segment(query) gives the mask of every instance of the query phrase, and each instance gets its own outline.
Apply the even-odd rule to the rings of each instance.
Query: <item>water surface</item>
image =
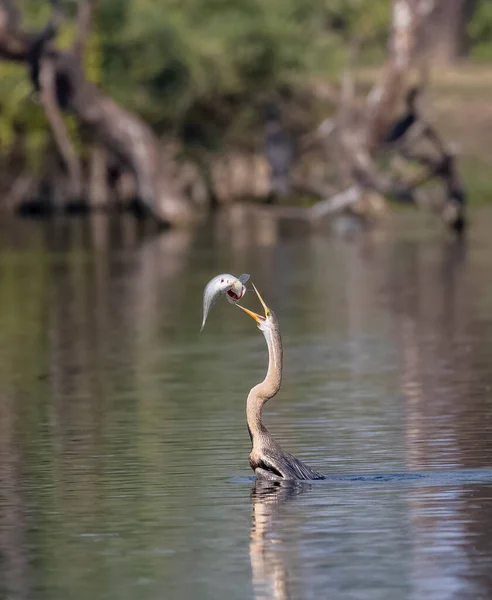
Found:
[[[0,235],[0,599],[95,599],[237,600],[278,598],[303,599],[487,599],[492,597],[492,377],[492,235],[492,212],[476,212],[469,239],[457,243],[432,220],[408,214],[397,217],[394,229],[345,238],[322,231],[311,235],[265,222],[235,229],[221,221],[195,234],[181,232],[150,234],[130,220],[110,223],[102,215],[92,221],[2,222]],[[249,446],[244,413],[246,392],[265,375],[265,342],[249,318],[224,300],[216,305],[200,335],[202,287],[217,272],[248,273],[279,318],[284,339],[285,377],[282,392],[266,407],[267,422],[281,444],[317,469],[332,475],[357,475],[310,486],[267,489],[253,485],[247,461]],[[254,295],[248,292],[243,302],[256,311]],[[391,474],[408,472],[426,477],[393,478]]]

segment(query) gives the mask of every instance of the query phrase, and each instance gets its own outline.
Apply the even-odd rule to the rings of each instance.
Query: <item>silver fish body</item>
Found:
[[[210,280],[205,287],[203,301],[203,319],[200,331],[202,331],[211,308],[215,303],[221,294],[225,294],[229,302],[234,303],[241,299],[246,292],[245,284],[251,276],[248,274],[243,274],[239,277],[229,274],[221,274]]]

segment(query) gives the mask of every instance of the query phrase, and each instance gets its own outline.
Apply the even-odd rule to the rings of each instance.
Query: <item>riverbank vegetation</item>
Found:
[[[492,81],[487,61],[492,59],[492,12],[486,0],[343,0],[270,0],[266,3],[247,0],[109,0],[72,2],[31,0],[17,4],[1,0],[0,41],[0,99],[1,183],[4,205],[55,208],[134,204],[137,199],[161,220],[172,223],[188,222],[205,209],[245,197],[278,204],[295,202],[298,197],[327,200],[357,186],[362,192],[408,200],[412,185],[379,180],[380,154],[386,132],[412,84],[424,90],[418,113],[432,129],[430,140],[438,133],[437,153],[424,164],[412,155],[411,168],[424,165],[432,176],[442,179],[443,155],[459,156],[465,181],[481,188],[488,165],[481,150],[487,143],[483,121],[488,115],[487,97]],[[335,141],[335,153],[344,158],[336,165],[333,147],[327,149],[327,130],[344,131]],[[411,16],[411,23],[402,29],[398,11]],[[379,92],[383,102],[373,101]],[[453,187],[457,178],[453,164]]]

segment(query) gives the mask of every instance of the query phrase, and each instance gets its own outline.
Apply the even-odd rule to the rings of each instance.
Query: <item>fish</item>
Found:
[[[210,310],[221,294],[225,294],[229,302],[235,303],[241,299],[246,294],[246,286],[244,285],[250,278],[250,274],[243,274],[238,277],[230,274],[220,274],[210,280],[205,287],[203,299],[203,319],[200,331],[202,331],[204,327]]]

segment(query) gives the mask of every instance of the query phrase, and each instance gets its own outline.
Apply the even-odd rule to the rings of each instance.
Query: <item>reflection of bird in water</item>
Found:
[[[415,87],[410,89],[406,97],[406,110],[405,114],[394,121],[389,130],[385,138],[385,143],[390,144],[401,140],[418,119],[416,101],[420,91],[419,87]]]
[[[278,321],[275,315],[266,305],[255,287],[258,297],[264,308],[265,316],[261,316],[239,305],[238,306],[256,321],[265,338],[268,347],[269,357],[268,371],[264,381],[252,388],[247,399],[247,423],[252,444],[252,448],[249,458],[251,467],[255,472],[257,477],[273,481],[292,480],[305,480],[324,479],[323,475],[315,471],[290,454],[284,451],[274,439],[262,421],[262,410],[265,403],[277,394],[281,385],[283,354]]]
[[[279,197],[284,197],[288,195],[289,191],[289,180],[293,157],[292,143],[282,126],[278,109],[273,103],[269,103],[264,108],[265,151],[268,162],[270,166],[272,195]]]
[[[251,496],[253,507],[250,543],[250,556],[253,579],[253,586],[258,598],[274,598],[280,600],[286,600],[292,597],[289,591],[289,569],[286,563],[288,555],[285,550],[285,546],[279,538],[275,529],[283,530],[276,522],[279,512],[279,508],[285,503],[291,501],[305,490],[305,485],[288,485],[284,483],[256,480]]]
[[[446,202],[443,214],[444,218],[458,234],[463,233],[466,227],[466,209],[467,199],[466,194],[461,184],[456,165],[455,156],[449,151],[443,153],[442,160],[437,171],[437,175],[444,180],[446,191]]]

